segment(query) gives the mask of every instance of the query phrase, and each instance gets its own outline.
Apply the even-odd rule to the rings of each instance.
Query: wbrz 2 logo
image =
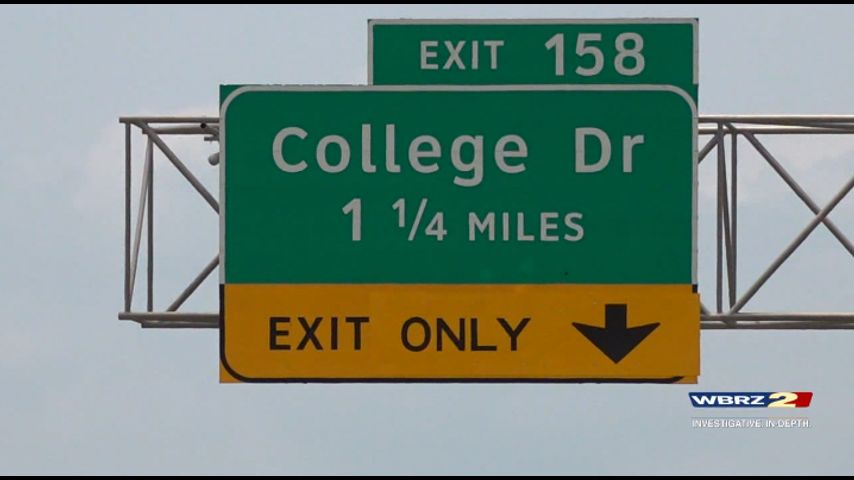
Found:
[[[809,407],[813,394],[812,392],[690,392],[689,396],[693,406],[697,408],[730,408],[734,407],[743,408],[804,408]]]

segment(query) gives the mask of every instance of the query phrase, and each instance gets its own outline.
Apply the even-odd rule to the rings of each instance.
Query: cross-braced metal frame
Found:
[[[184,303],[212,273],[219,266],[219,252],[213,252],[213,258],[177,297],[163,310],[155,310],[153,303],[154,271],[154,146],[158,149],[198,193],[218,216],[220,207],[218,201],[167,144],[163,137],[173,135],[193,135],[201,140],[218,140],[218,117],[124,117],[119,120],[125,126],[125,170],[124,307],[118,319],[135,321],[145,328],[218,328],[219,313],[194,313],[178,311]],[[135,225],[132,230],[132,179],[133,175],[132,128],[138,128],[145,138],[146,146]],[[146,231],[147,302],[145,312],[132,311],[143,231]]]
[[[715,157],[717,194],[716,210],[717,226],[715,259],[716,263],[714,309],[702,304],[701,323],[702,329],[854,329],[854,312],[750,312],[743,309],[780,267],[820,225],[827,229],[854,260],[854,245],[828,216],[854,187],[853,174],[826,205],[821,206],[813,200],[759,139],[759,135],[854,135],[854,116],[794,116],[714,115],[699,117],[700,161]],[[119,120],[125,126],[125,218],[124,307],[118,319],[138,322],[143,328],[219,328],[219,313],[179,312],[180,307],[219,266],[219,255],[215,251],[212,259],[165,309],[155,309],[153,299],[154,271],[154,179],[153,172],[155,148],[173,165],[217,215],[220,207],[217,200],[167,144],[165,136],[186,135],[209,141],[218,141],[218,117],[124,117]],[[739,150],[743,145],[753,148],[815,216],[747,289],[739,291],[736,279],[738,271],[738,199],[737,195]],[[136,217],[132,211],[132,182],[134,161],[131,145],[132,131],[138,128],[146,143]],[[132,311],[143,233],[145,233],[147,289],[146,311]],[[219,158],[214,154],[209,163],[216,165]],[[725,147],[728,141],[730,145],[729,153]]]
[[[715,259],[716,263],[715,307],[713,312],[704,305],[702,309],[702,327],[706,329],[854,329],[854,312],[825,313],[821,312],[744,312],[744,307],[820,224],[828,229],[853,259],[854,247],[846,236],[828,216],[854,187],[853,174],[825,206],[818,205],[757,137],[757,135],[854,135],[854,116],[713,115],[700,117],[700,138],[711,136],[699,153],[698,161],[702,162],[715,150],[717,163],[716,174],[717,192],[716,213],[717,227]],[[815,216],[745,291],[739,295],[736,283],[738,242],[737,229],[737,193],[739,138],[743,140],[759,154]],[[731,145],[728,160],[725,145],[728,140]]]

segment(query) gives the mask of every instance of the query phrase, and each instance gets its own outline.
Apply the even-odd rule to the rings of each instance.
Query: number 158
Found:
[[[616,36],[615,45],[617,53],[613,60],[614,68],[621,76],[635,76],[643,72],[645,65],[645,60],[642,53],[643,47],[643,37],[637,33],[627,32]],[[575,73],[581,76],[588,77],[595,76],[602,72],[605,64],[604,54],[601,48],[602,37],[601,33],[580,33],[576,40],[575,52],[579,60],[579,64],[575,69]],[[555,76],[565,76],[565,37],[563,33],[558,33],[551,37],[545,44],[546,50],[554,50],[555,56]]]

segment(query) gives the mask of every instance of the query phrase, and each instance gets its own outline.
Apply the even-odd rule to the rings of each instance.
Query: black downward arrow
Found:
[[[605,328],[573,322],[573,326],[615,363],[618,363],[635,348],[651,333],[661,324],[655,323],[629,328],[627,326],[627,306],[623,304],[605,304]]]

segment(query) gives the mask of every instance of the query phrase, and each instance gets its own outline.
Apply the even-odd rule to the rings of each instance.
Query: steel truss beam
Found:
[[[707,115],[699,118],[700,153],[698,158],[701,163],[715,150],[717,192],[716,213],[717,228],[716,243],[715,307],[713,311],[701,304],[701,327],[710,330],[799,330],[854,329],[854,312],[746,312],[742,310],[780,267],[820,225],[829,231],[854,260],[854,246],[844,233],[828,216],[854,187],[853,174],[825,206],[821,206],[814,201],[759,139],[757,135],[854,135],[854,115]],[[215,213],[219,213],[219,203],[168,145],[163,137],[178,135],[199,137],[199,141],[218,141],[219,119],[215,117],[121,117],[125,132],[124,308],[117,318],[135,322],[145,328],[219,328],[219,313],[195,313],[179,311],[181,306],[219,266],[219,255],[215,255],[164,310],[155,310],[153,294],[154,274],[154,146],[172,164]],[[743,144],[755,150],[813,214],[813,218],[747,289],[739,290],[736,281],[738,271],[737,196],[739,150]],[[132,193],[133,161],[131,139],[135,129],[144,136],[146,145],[136,216],[132,217]],[[132,311],[140,249],[144,230],[146,234],[146,312]],[[729,163],[725,146],[728,139],[730,143]],[[216,158],[209,163],[217,165]],[[854,268],[848,270],[854,276]]]

